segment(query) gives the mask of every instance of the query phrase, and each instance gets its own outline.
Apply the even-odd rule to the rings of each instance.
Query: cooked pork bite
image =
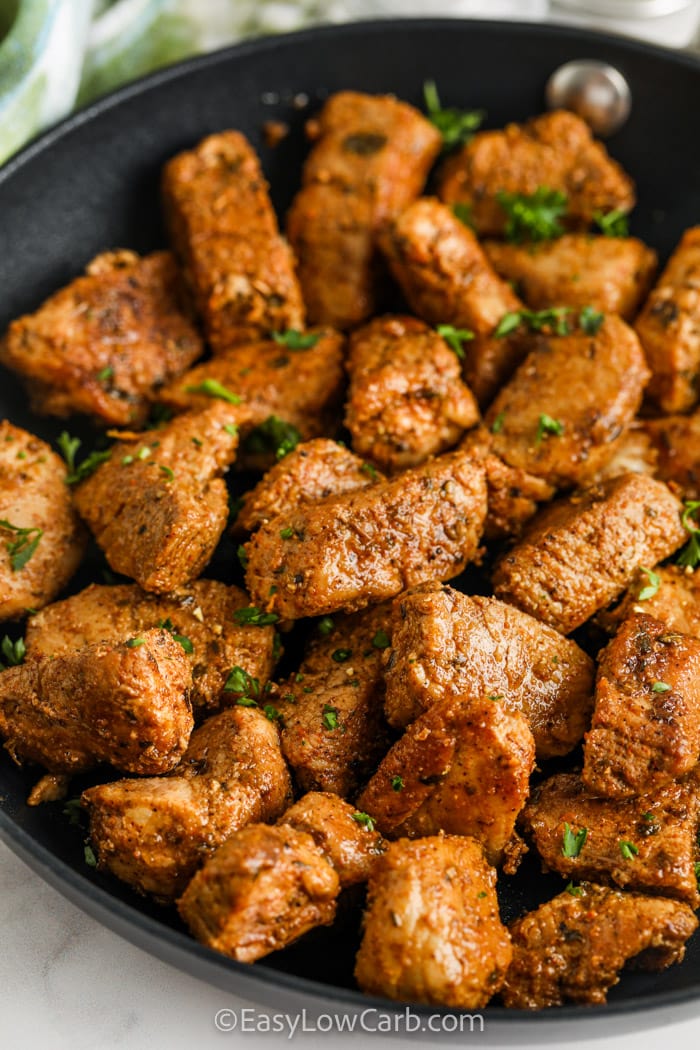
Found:
[[[235,533],[251,532],[276,517],[294,512],[303,505],[366,488],[378,480],[383,480],[383,476],[342,444],[325,438],[318,438],[300,444],[267,472],[257,485],[242,496],[242,507],[233,525]]]
[[[281,236],[258,158],[242,133],[228,130],[208,136],[192,149],[178,154],[165,165],[162,187],[166,218],[175,250],[181,259],[211,347],[217,353],[239,343],[266,336],[273,331],[303,328],[304,309],[290,248]]]
[[[471,220],[479,235],[500,235],[505,231],[507,215],[498,198],[501,193],[531,195],[540,187],[562,192],[567,198],[567,219],[573,227],[588,227],[598,212],[630,211],[635,203],[634,184],[617,162],[610,157],[602,144],[594,139],[588,125],[579,117],[568,111],[560,110],[537,116],[523,125],[509,124],[502,130],[480,132],[444,165],[440,185],[440,196],[448,204],[461,203],[469,205]]]
[[[674,415],[654,420],[645,420],[643,424],[644,432],[651,442],[656,456],[656,473],[658,477],[680,489],[687,500],[700,500],[700,411],[688,416]]]
[[[522,308],[522,304],[509,285],[496,275],[472,231],[455,217],[450,209],[433,198],[423,198],[410,205],[382,234],[381,246],[393,274],[413,311],[430,323],[436,325],[447,324],[473,334],[474,338],[464,343],[464,377],[481,406],[488,404],[503,382],[510,376],[525,353],[525,344],[519,332],[499,338],[494,333],[503,317]]]
[[[282,824],[273,827],[256,823],[237,831],[216,850],[195,875],[178,902],[180,915],[196,939],[211,948],[239,961],[252,962],[276,950],[282,949],[316,926],[331,924],[335,916],[336,902],[340,887],[337,873],[316,845],[310,834]]]
[[[678,566],[669,565],[652,569],[639,568],[618,606],[597,615],[597,621],[613,635],[622,623],[635,614],[645,614],[663,623],[668,631],[676,632],[700,639],[700,573],[689,571]]]
[[[238,441],[233,407],[222,402],[177,418],[157,431],[130,435],[113,445],[110,458],[75,489],[75,502],[79,513],[89,526],[113,570],[135,579],[144,590],[164,594],[197,577],[208,563],[224,529],[228,514],[228,495],[222,475],[235,457]]]
[[[484,242],[484,250],[495,271],[505,280],[512,282],[527,305],[536,310],[561,306],[580,308],[589,306],[605,313],[618,314],[629,322],[634,318],[652,283],[657,261],[656,253],[637,238],[594,236],[587,234],[566,234],[554,240],[522,245],[493,241]]]
[[[445,451],[456,444],[462,433],[478,421],[479,413],[472,394],[461,380],[461,369],[457,356],[436,331],[414,317],[393,315],[375,319],[354,333],[350,340],[348,363],[350,383],[345,422],[351,433],[354,450],[390,472],[418,465],[433,455]]]
[[[28,432],[5,421],[0,421],[0,621],[19,619],[30,610],[42,608],[56,596],[68,582],[78,567],[86,546],[86,534],[73,508],[69,491],[65,483],[67,472],[64,464],[48,445]]]
[[[630,960],[638,969],[661,970],[683,959],[687,940],[697,927],[697,920],[688,904],[584,883],[560,894],[510,926],[513,956],[501,993],[505,1006],[518,1009],[540,1009],[570,1002],[604,1004],[609,989],[618,983],[620,971]]]
[[[50,297],[36,312],[13,321],[0,345],[0,361],[23,377],[35,412],[62,417],[84,412],[99,423],[110,425],[142,425],[159,387],[189,367],[203,352],[203,343],[184,304],[181,280],[172,254],[158,251],[142,258],[130,250],[101,254],[87,268],[86,273]]]
[[[591,729],[585,738],[583,780],[590,791],[612,798],[622,798],[649,792],[689,772],[700,758],[700,640],[669,630],[665,624],[649,615],[635,613],[625,622],[600,657]]]
[[[495,890],[496,872],[485,862],[481,846],[469,837],[447,835],[392,843],[385,854],[377,859],[370,877],[368,902],[363,925],[363,939],[356,959],[355,976],[363,991],[390,998],[466,1009],[483,1007],[502,985],[512,955],[509,934],[500,920]]]
[[[164,630],[151,630],[120,644],[98,643],[52,657],[38,655],[0,674],[0,734],[5,740],[5,748],[18,763],[26,761],[38,762],[53,773],[77,774],[105,761],[128,773],[149,775],[167,772],[178,763],[187,746],[193,725],[189,693],[192,678],[190,664],[181,646]]]
[[[245,578],[253,601],[287,620],[339,611],[353,611],[393,596],[402,590],[433,578],[449,579],[459,574],[477,554],[486,511],[486,486],[483,467],[469,453],[455,452],[438,457],[389,481],[379,483],[366,490],[335,497],[272,520],[257,531],[246,546],[248,564]]]
[[[448,588],[435,586],[397,597],[394,606],[391,647],[386,664],[386,714],[391,726],[406,726],[434,704],[450,699],[496,697],[508,711],[521,711],[529,723],[540,759],[568,753],[581,739],[589,721],[593,689],[593,662],[576,644],[509,605],[488,597],[467,596]]]
[[[680,504],[665,484],[642,474],[628,474],[591,487],[551,505],[537,515],[514,548],[498,560],[493,577],[494,590],[498,597],[565,633],[569,633],[611,602],[623,591],[639,565],[653,565],[676,551],[688,539],[679,517]]]
[[[202,860],[238,829],[249,823],[276,820],[291,798],[291,781],[280,750],[278,730],[260,711],[236,706],[211,718],[192,734],[189,745],[178,766],[166,777],[121,780],[90,788],[81,796],[90,813],[90,840],[97,854],[99,866],[144,893],[148,893],[167,903],[182,893]]]
[[[390,96],[373,96],[345,90],[332,95],[316,118],[306,126],[315,144],[303,168],[302,188],[295,198],[287,219],[287,231],[299,261],[299,275],[309,316],[314,323],[332,324],[342,329],[355,326],[374,314],[381,295],[381,274],[374,242],[378,231],[420,193],[431,166],[441,147],[441,136],[434,126],[411,106]]]
[[[587,879],[683,900],[695,908],[700,904],[695,866],[700,857],[697,840],[699,802],[697,772],[691,772],[683,780],[666,785],[649,794],[623,800],[598,797],[587,790],[580,776],[574,773],[557,774],[536,787],[523,813],[523,825],[530,834],[545,866],[568,878]]]
[[[241,589],[212,580],[201,579],[168,595],[151,595],[135,585],[93,585],[63,601],[54,603],[29,619],[25,639],[27,654],[50,656],[99,642],[119,642],[149,629],[165,627],[181,645],[192,667],[192,687],[190,696],[195,716],[200,718],[234,701],[242,694],[231,687],[236,682],[226,681],[235,666],[264,687],[273,669],[274,627],[238,623],[234,618],[236,611],[250,605],[248,597]]]
[[[519,712],[510,712],[494,697],[481,699],[450,699],[434,704],[410,726],[388,753],[357,800],[358,808],[372,814],[381,832],[391,838],[419,838],[440,833],[471,836],[482,844],[489,863],[500,864],[514,832],[515,822],[528,797],[530,776],[535,764],[535,744],[525,717]]]
[[[686,231],[648,298],[635,324],[652,373],[647,394],[654,405],[666,413],[687,412],[697,404],[700,393],[700,292],[698,285],[700,278],[700,225]]]
[[[379,605],[347,617],[336,617],[330,634],[312,645],[298,671],[281,684],[274,699],[281,716],[283,752],[293,771],[296,782],[302,790],[333,792],[345,798],[353,797],[389,746],[383,710],[384,688],[382,652],[389,645],[390,607]]]
[[[361,812],[334,794],[321,792],[309,792],[292,805],[279,819],[278,823],[290,826],[311,836],[319,849],[332,865],[338,874],[341,889],[367,880],[377,859],[386,849],[386,845],[368,814]]]
[[[493,432],[493,452],[511,466],[542,478],[554,487],[573,487],[592,477],[613,455],[616,441],[633,420],[641,404],[644,387],[649,375],[642,350],[634,331],[616,316],[607,316],[594,334],[587,333],[582,326],[574,328],[566,335],[537,336],[529,353],[512,378],[493,400],[484,422]]]
[[[614,450],[611,457],[595,474],[591,479],[591,484],[601,482],[630,473],[641,473],[656,476],[658,456],[646,427],[647,421],[636,419],[614,443]]]

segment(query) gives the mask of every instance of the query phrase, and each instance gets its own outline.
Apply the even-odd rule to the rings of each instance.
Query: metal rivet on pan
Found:
[[[597,135],[608,136],[621,128],[628,118],[631,110],[631,92],[626,79],[616,68],[603,62],[592,60],[574,60],[559,67],[548,80],[545,91],[546,103],[550,109],[564,108],[574,112],[587,122]]]

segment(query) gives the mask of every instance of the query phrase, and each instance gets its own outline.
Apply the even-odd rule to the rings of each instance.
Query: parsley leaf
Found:
[[[338,720],[338,709],[326,703],[323,708],[322,715],[322,720],[324,727],[330,730],[334,730],[339,728],[340,724]]]
[[[75,454],[80,444],[79,439],[69,439],[73,444],[72,460],[69,464],[69,473],[65,479],[65,483],[72,486],[81,482],[90,476],[104,463],[110,459],[111,455],[111,449],[101,450],[93,450],[79,465],[75,466],[74,462]]]
[[[660,576],[652,570],[644,567],[640,566],[640,571],[646,575],[649,583],[640,590],[636,600],[641,601],[645,601],[654,597],[658,592],[661,583]]]
[[[620,840],[619,845],[620,852],[623,858],[627,860],[633,860],[638,855],[639,851],[638,847],[630,841],[624,840]]]
[[[250,431],[243,443],[244,450],[250,454],[266,454],[273,451],[278,461],[294,449],[301,440],[301,434],[295,426],[282,420],[275,415],[271,415],[263,422]]]
[[[88,843],[84,847],[84,858],[85,862],[89,867],[96,868],[97,866],[97,859],[93,849]]]
[[[374,831],[376,824],[375,820],[369,814],[362,812],[356,812],[352,814],[352,819],[356,821],[359,824],[363,826],[369,831]]]
[[[539,417],[536,438],[536,446],[540,446],[544,438],[551,435],[560,436],[564,433],[565,427],[562,422],[542,412]]]
[[[275,331],[271,333],[271,337],[277,344],[282,345],[293,351],[309,349],[315,346],[321,337],[318,333],[303,333],[296,329],[291,328],[284,331]]]
[[[671,691],[671,686],[664,682],[660,681],[655,681],[652,685],[652,691],[657,694],[664,693]]]
[[[562,855],[567,858],[574,858],[578,857],[587,839],[588,831],[585,827],[574,833],[568,822],[565,822],[562,849]]]
[[[379,474],[375,467],[371,464],[365,461],[360,468],[360,472],[365,473],[371,480],[375,481],[379,479]]]
[[[279,534],[281,539],[291,539],[294,535],[294,529],[288,525],[287,527],[281,529]]]
[[[114,369],[110,366],[106,366],[97,373],[96,377],[99,382],[105,382],[113,378],[114,374]]]
[[[423,90],[425,106],[428,118],[443,136],[443,149],[448,150],[468,142],[474,133],[482,124],[485,114],[482,110],[463,111],[453,107],[447,108],[442,107],[436,85],[433,80],[424,81]]]
[[[334,630],[334,622],[330,616],[324,616],[319,621],[317,625],[317,630],[320,635],[327,636]]]
[[[456,218],[464,225],[471,229],[474,229],[473,210],[471,205],[465,202],[458,202],[452,205],[452,211]]]
[[[603,312],[597,310],[591,306],[584,306],[579,313],[579,326],[587,335],[596,335],[604,322],[605,316]]]
[[[525,324],[531,332],[540,332],[547,328],[551,329],[555,335],[564,336],[570,334],[570,327],[567,319],[570,312],[570,307],[556,307],[537,311],[525,309],[505,314],[494,331],[494,337],[503,337],[515,331],[521,324]]]
[[[62,455],[67,465],[69,473],[73,473],[75,469],[75,457],[82,443],[78,437],[73,437],[64,430],[57,440],[57,444]]]
[[[386,649],[391,645],[389,636],[385,630],[379,628],[372,640],[372,646],[377,649],[382,650]]]
[[[143,646],[145,643],[145,639],[141,637],[133,637],[125,642],[126,648],[137,648]]]
[[[255,606],[240,608],[234,612],[233,617],[234,621],[240,625],[261,626],[266,626],[278,622],[279,616],[272,612],[265,612]]]
[[[259,697],[260,693],[260,684],[258,679],[252,676],[240,666],[236,665],[231,668],[224,686],[224,691],[238,693],[248,697],[255,698]]]
[[[240,405],[242,400],[238,395],[231,391],[216,379],[207,378],[198,384],[185,387],[185,392],[203,395],[213,399],[220,399],[234,405]]]
[[[607,213],[600,211],[596,211],[593,216],[594,221],[604,236],[609,237],[627,237],[629,233],[629,224],[628,215],[619,209],[615,209]]]
[[[560,237],[566,231],[559,220],[566,213],[567,197],[559,191],[539,186],[532,195],[500,192],[495,196],[507,218],[505,233],[506,240],[515,243],[541,241]]]
[[[170,633],[174,640],[179,643],[185,652],[190,655],[194,653],[194,646],[189,638],[178,633],[169,616],[167,619],[159,621],[158,627]]]
[[[23,663],[26,653],[26,649],[24,639],[20,638],[13,642],[10,638],[6,635],[0,644],[0,653],[2,657],[0,661],[0,668],[4,668],[21,665]]]
[[[391,785],[392,789],[396,792],[400,792],[404,786],[404,782],[403,778],[399,775],[394,775],[391,779]]]
[[[456,355],[459,360],[464,360],[465,356],[463,343],[474,338],[474,333],[466,329],[459,329],[451,325],[445,324],[439,324],[436,329],[437,333],[444,339]]]
[[[583,896],[583,890],[581,886],[576,886],[570,881],[565,888],[565,891],[569,894],[574,897],[579,897]]]
[[[336,662],[340,663],[345,662],[352,656],[352,650],[348,649],[339,648],[334,651],[331,655],[332,659]]]
[[[263,712],[266,718],[272,722],[277,721],[283,722],[283,715],[274,705],[270,704],[263,705]]]
[[[494,419],[490,427],[491,433],[496,434],[500,433],[503,429],[505,421],[505,412],[501,410]]]
[[[0,519],[0,529],[14,534],[15,539],[7,541],[5,545],[7,551],[10,556],[10,564],[13,572],[19,571],[24,568],[35,552],[43,535],[43,530],[37,527],[31,527],[25,528],[14,525],[5,519]]]
[[[685,501],[683,510],[681,514],[681,523],[691,537],[681,551],[677,559],[677,564],[683,567],[696,568],[700,562],[700,527],[697,523],[697,519],[693,520],[700,509],[700,501]]]

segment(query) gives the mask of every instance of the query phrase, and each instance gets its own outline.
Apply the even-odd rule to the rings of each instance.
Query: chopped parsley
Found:
[[[474,333],[467,329],[460,329],[448,324],[439,324],[436,329],[437,333],[442,337],[456,355],[459,360],[464,360],[465,356],[463,343],[474,338]]]
[[[370,478],[374,481],[378,480],[379,474],[375,467],[371,464],[365,461],[360,468],[360,472],[367,474]]]
[[[592,336],[597,334],[603,324],[605,317],[604,313],[591,306],[584,306],[579,313],[579,325],[583,332]]]
[[[588,836],[588,829],[584,827],[577,832],[574,832],[568,822],[565,821],[562,848],[562,855],[567,858],[575,858],[579,856]]]
[[[452,205],[452,211],[456,218],[464,225],[473,230],[473,210],[471,205],[465,202],[458,202]]]
[[[542,412],[539,417],[535,442],[538,447],[546,437],[551,436],[560,436],[564,433],[565,427],[562,422]]]
[[[271,337],[276,343],[294,351],[308,349],[314,347],[320,339],[320,335],[312,333],[303,333],[296,329],[291,328],[284,331],[275,331],[271,333]]]
[[[681,514],[681,523],[690,536],[688,541],[681,551],[677,559],[677,564],[683,567],[695,569],[700,563],[700,528],[695,517],[700,509],[700,501],[684,501],[684,508]]]
[[[652,686],[652,691],[655,693],[665,693],[671,691],[671,686],[664,682],[660,681],[655,681]]]
[[[240,544],[237,549],[237,555],[240,565],[244,570],[247,566],[248,562],[248,558],[246,550],[244,544]]]
[[[96,377],[99,382],[105,382],[113,378],[114,374],[114,370],[111,366],[107,366],[98,372]]]
[[[240,706],[252,708],[254,707],[257,708],[258,704],[256,700],[247,696],[237,697],[236,704]]]
[[[369,814],[362,812],[356,812],[352,814],[352,819],[364,827],[370,832],[375,830],[376,822]]]
[[[386,649],[391,645],[390,640],[386,631],[382,629],[379,629],[374,636],[372,640],[372,646],[376,649],[382,650]]]
[[[640,571],[645,574],[649,582],[640,590],[636,600],[642,601],[646,601],[656,596],[660,586],[660,576],[652,570],[644,567],[640,566]]]
[[[596,211],[593,216],[594,221],[604,236],[609,237],[627,237],[629,233],[629,222],[627,214],[619,209],[615,209],[607,213]]]
[[[70,825],[80,827],[82,826],[82,818],[86,816],[86,812],[81,806],[81,800],[79,796],[66,801],[62,810],[62,814],[67,817]]]
[[[330,616],[324,616],[319,621],[317,625],[317,631],[322,636],[328,636],[334,629],[334,622]]]
[[[559,191],[540,186],[531,194],[524,194],[500,192],[495,196],[507,218],[504,232],[506,240],[516,244],[559,238],[565,232],[560,220],[566,212],[567,204],[567,196]]]
[[[490,429],[493,434],[499,434],[503,429],[505,421],[505,411],[500,411],[492,422]]]
[[[583,890],[581,886],[576,886],[570,881],[565,888],[565,891],[569,894],[574,897],[579,897],[583,896]]]
[[[280,460],[295,448],[301,440],[301,434],[295,426],[282,420],[275,415],[271,415],[263,422],[250,431],[243,443],[244,451],[250,454],[260,455],[274,453],[276,459]]]
[[[174,473],[172,469],[168,467],[163,465],[159,465],[159,470],[164,476],[166,481],[169,482],[173,481],[175,477]]]
[[[190,655],[194,653],[194,646],[189,638],[178,633],[169,616],[167,619],[159,621],[158,627],[170,633],[174,641],[178,642],[186,653]]]
[[[278,622],[279,616],[272,612],[265,612],[254,605],[236,610],[233,615],[234,621],[240,625],[259,626],[266,626]]]
[[[224,686],[224,691],[231,692],[235,692],[247,697],[256,698],[260,696],[260,684],[258,679],[252,676],[240,666],[235,665],[230,671]]]
[[[288,526],[282,529],[279,534],[281,539],[291,539],[294,535],[294,529]]]
[[[339,648],[334,651],[331,655],[331,657],[335,662],[340,663],[346,662],[352,655],[352,650],[348,649]]]
[[[404,782],[403,778],[399,775],[394,775],[391,779],[391,787],[395,792],[399,792],[403,790],[404,786]]]
[[[73,437],[64,430],[57,440],[57,444],[62,455],[67,465],[69,473],[73,473],[75,469],[75,457],[82,443],[78,437]]]
[[[273,704],[265,704],[262,709],[264,714],[267,719],[273,722],[278,721],[283,722],[283,715]]]
[[[453,107],[443,108],[440,99],[436,85],[433,80],[426,80],[423,86],[424,102],[428,118],[442,135],[443,141],[443,149],[448,150],[468,142],[484,120],[485,114],[482,110],[463,111]]]
[[[537,311],[525,309],[507,313],[502,318],[494,332],[494,337],[503,337],[510,334],[524,324],[533,332],[540,332],[547,328],[552,330],[553,334],[561,336],[568,335],[570,331],[568,316],[571,311],[569,307],[556,307]]]
[[[84,858],[85,862],[89,867],[96,868],[97,866],[97,859],[93,849],[89,844],[85,844],[84,849]]]
[[[339,729],[340,725],[338,718],[338,709],[326,703],[323,708],[322,717],[322,721],[325,728],[329,730]]]
[[[143,646],[145,643],[145,639],[141,637],[133,637],[125,642],[126,648],[137,648]]]
[[[42,528],[34,527],[22,527],[14,525],[5,519],[0,519],[0,530],[12,533],[15,538],[7,541],[5,547],[10,557],[10,565],[13,572],[22,570],[34,554],[44,533]]]
[[[234,405],[241,404],[242,399],[236,394],[230,390],[217,380],[212,378],[208,378],[196,385],[192,385],[185,387],[185,392],[203,395],[213,399],[220,399]]]
[[[26,647],[23,637],[13,641],[6,635],[0,644],[0,654],[2,658],[0,661],[0,668],[4,668],[22,665],[26,654]]]
[[[620,840],[619,845],[620,853],[625,860],[633,860],[638,855],[639,851],[638,847],[632,842],[625,840]]]
[[[101,450],[93,450],[80,464],[76,466],[76,455],[82,444],[79,438],[70,436],[67,432],[63,431],[56,442],[68,468],[68,472],[64,482],[69,485],[75,485],[86,479],[103,463],[110,459],[111,449]]]

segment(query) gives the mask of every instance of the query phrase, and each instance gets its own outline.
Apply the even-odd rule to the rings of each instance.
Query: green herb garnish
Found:
[[[284,331],[275,331],[271,333],[271,337],[277,344],[282,345],[293,351],[298,350],[304,350],[314,347],[320,339],[320,335],[312,333],[303,333],[296,329],[291,328]]]
[[[158,625],[160,629],[166,630],[172,636],[175,641],[179,643],[185,652],[190,655],[194,653],[194,646],[189,638],[178,633],[170,618],[163,620],[161,619]]]
[[[506,415],[504,411],[498,413],[493,422],[490,429],[493,434],[499,434],[503,429]]]
[[[376,649],[383,650],[388,648],[391,645],[389,636],[385,630],[379,628],[372,640],[372,646]]]
[[[137,648],[143,646],[145,643],[145,639],[141,637],[133,637],[125,642],[126,648]]]
[[[630,841],[622,840],[619,843],[620,852],[623,858],[627,860],[633,860],[638,855],[639,851],[638,847]]]
[[[439,324],[436,329],[437,333],[441,336],[450,347],[459,360],[464,360],[465,356],[463,343],[474,338],[474,333],[466,329],[460,329],[448,324]]]
[[[338,709],[328,704],[324,704],[322,715],[322,721],[325,728],[331,730],[339,729]]]
[[[580,886],[576,886],[570,881],[565,888],[565,891],[574,897],[579,897],[583,896],[583,890]]]
[[[359,824],[363,826],[369,831],[375,831],[376,821],[369,814],[362,812],[356,812],[352,814],[352,819],[356,821]]]
[[[664,682],[660,681],[655,681],[652,686],[652,691],[655,693],[665,693],[671,691],[671,686]]]
[[[324,616],[318,621],[317,628],[318,633],[322,636],[328,636],[334,629],[334,622],[330,616]]]
[[[391,785],[392,789],[396,792],[400,792],[404,786],[404,782],[403,778],[399,775],[394,775],[391,779]]]
[[[594,221],[604,236],[609,237],[627,237],[629,233],[629,224],[628,215],[619,209],[615,209],[607,213],[596,211],[593,216]]]
[[[567,319],[571,309],[567,307],[555,307],[537,311],[525,309],[505,314],[494,331],[494,337],[503,337],[510,334],[518,328],[521,324],[525,324],[531,332],[540,332],[550,327],[555,335],[562,336],[570,334],[570,327]]]
[[[272,612],[265,612],[254,605],[236,610],[233,615],[234,621],[240,625],[259,626],[266,626],[278,622],[279,616]]]
[[[681,514],[681,522],[685,530],[690,534],[690,538],[681,551],[677,559],[677,565],[694,569],[700,564],[700,527],[694,517],[700,509],[700,501],[685,501],[683,510]]]
[[[545,438],[551,435],[556,436],[560,436],[564,433],[565,427],[562,422],[542,412],[539,417],[536,435],[536,445],[539,446]]]
[[[13,572],[17,572],[24,568],[35,552],[43,535],[43,529],[36,527],[22,527],[14,525],[5,519],[0,519],[0,529],[13,534],[15,538],[6,542],[5,547],[10,557],[10,565]]]
[[[637,596],[637,600],[641,601],[645,601],[655,597],[658,592],[661,583],[660,576],[652,570],[644,567],[640,565],[640,571],[646,575],[649,583],[642,588]]]
[[[484,120],[485,114],[482,110],[463,111],[453,107],[447,108],[442,107],[437,88],[433,80],[424,81],[423,90],[425,106],[428,118],[443,136],[443,149],[448,150],[468,142]]]
[[[285,539],[291,539],[294,535],[294,529],[291,527],[286,527],[280,530],[280,538]]]
[[[512,243],[534,242],[557,238],[564,234],[564,228],[560,221],[567,209],[567,197],[559,191],[540,186],[531,194],[524,194],[500,192],[495,196],[507,218],[505,229],[505,238]]]
[[[273,414],[262,423],[257,426],[248,434],[243,443],[243,448],[247,453],[259,455],[273,453],[278,461],[294,449],[301,440],[301,435],[298,429],[293,425],[285,422]]]
[[[220,399],[234,405],[240,405],[242,400],[239,396],[230,390],[217,380],[212,378],[208,378],[196,385],[192,385],[185,387],[185,392],[190,393],[203,395],[213,399]]]
[[[562,850],[562,855],[567,858],[574,858],[578,857],[587,839],[588,833],[588,829],[584,827],[577,832],[574,832],[568,822],[565,822],[564,827]]]
[[[0,644],[0,654],[3,658],[0,661],[0,667],[5,667],[18,666],[22,664],[25,658],[26,652],[26,647],[23,637],[13,641],[6,635]]]
[[[603,324],[605,317],[604,313],[591,306],[584,306],[579,313],[579,326],[585,333],[592,336],[597,334]]]

